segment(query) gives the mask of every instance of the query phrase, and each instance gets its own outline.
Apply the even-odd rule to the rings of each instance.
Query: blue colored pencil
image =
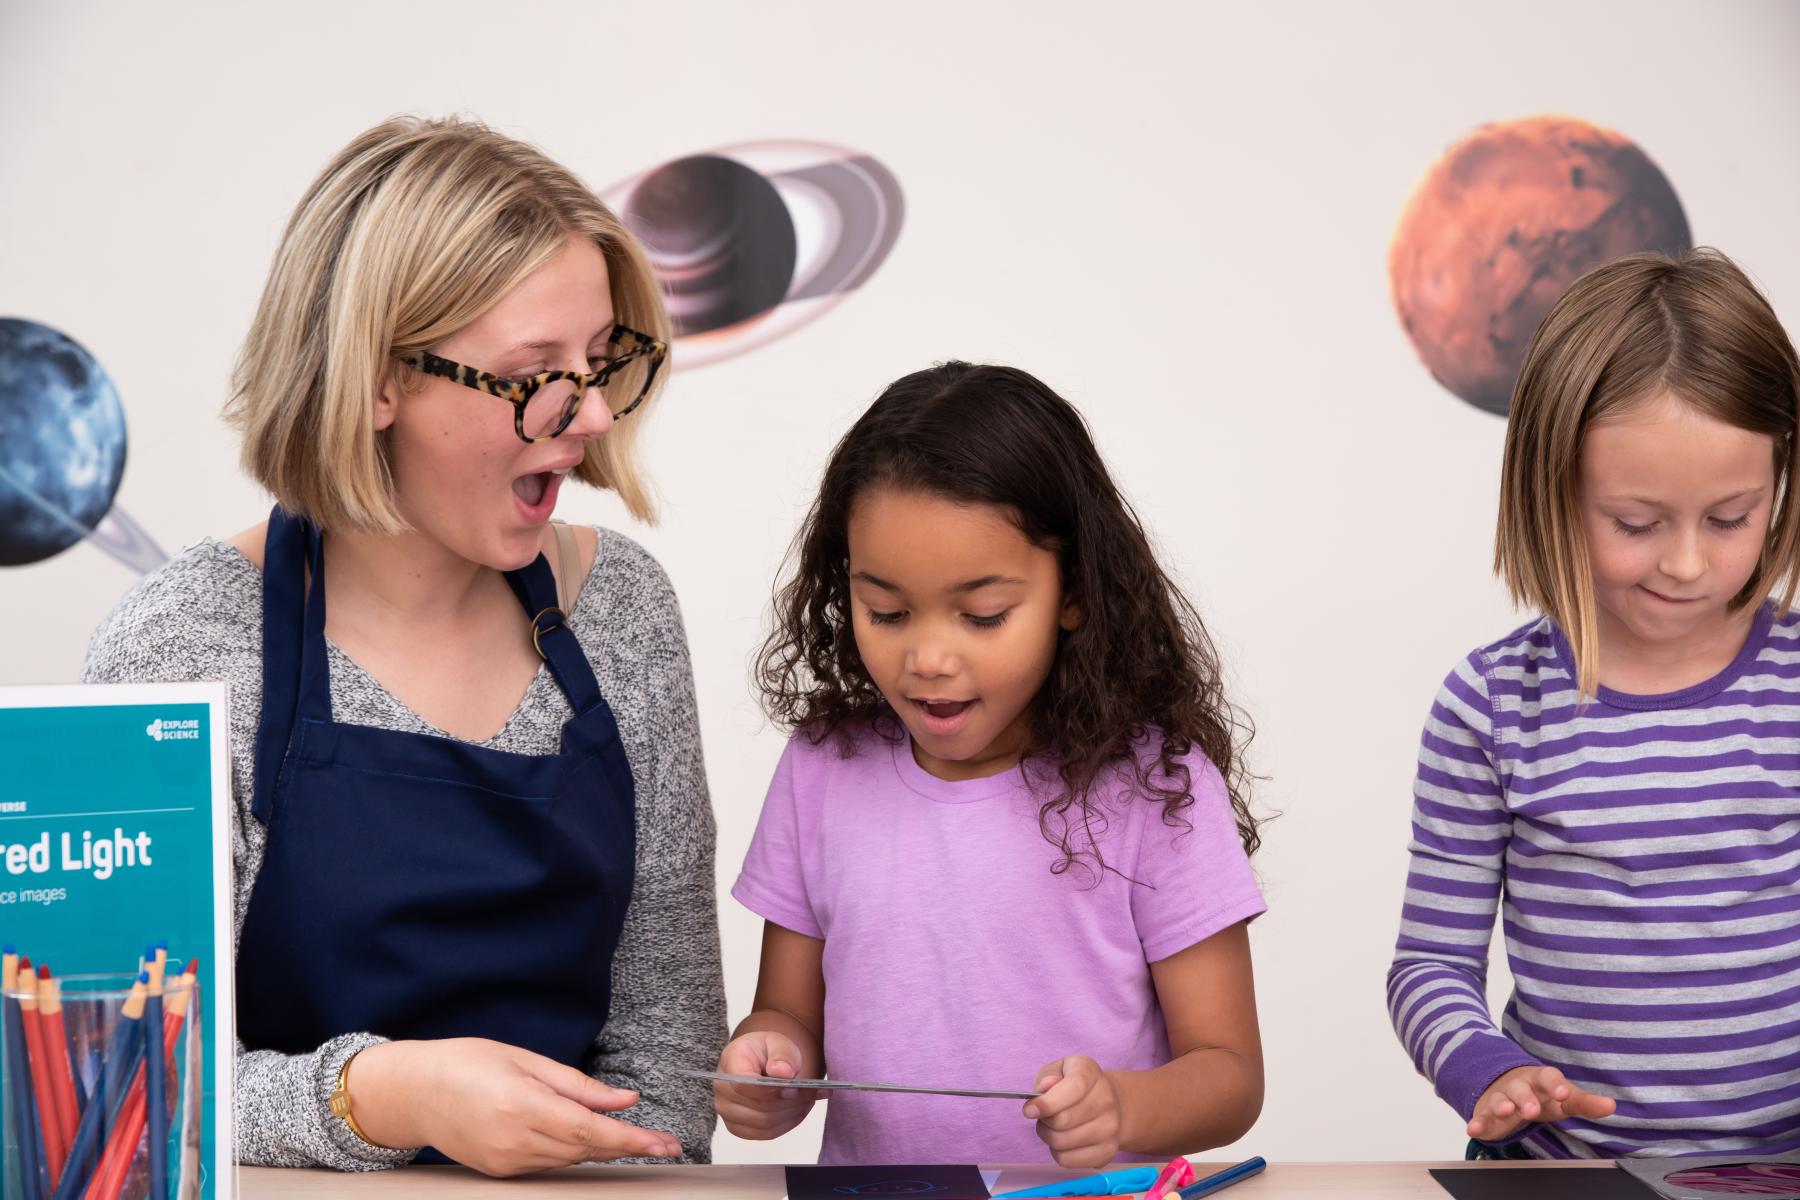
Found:
[[[10,1149],[0,1153],[0,1195],[24,1195],[19,1153]],[[4,1088],[0,1090],[0,1106],[4,1106],[5,1118],[0,1123],[0,1145],[13,1137],[15,1131],[12,1116],[14,1098],[11,1086],[11,1070],[8,1060],[4,1055],[0,1055],[0,1072],[5,1072],[6,1080]],[[4,1017],[0,1015],[0,1042],[6,1043],[7,1049],[6,1053],[10,1055],[10,1037]]]
[[[132,989],[132,997],[136,1000],[135,1009],[130,998],[115,1030],[114,1043],[106,1058],[103,1080],[104,1100],[99,1106],[102,1110],[103,1139],[110,1139],[128,1090],[143,1055],[142,1014],[148,991],[149,975],[141,971]]]
[[[21,1186],[27,1200],[40,1200],[48,1191],[48,1163],[35,1112],[25,1053],[23,1021],[18,1001],[8,996],[4,1001],[5,1040],[8,1060],[6,1068],[12,1093],[12,1105],[20,1154]],[[0,991],[11,992],[17,988],[18,960],[11,946],[6,946],[4,955],[0,955]]]
[[[108,1112],[116,1112],[115,1097],[122,1097],[135,1071],[134,1047],[141,1053],[142,1038],[138,1036],[147,1001],[149,976],[141,973],[125,1001],[105,1058],[105,1069],[97,1079],[94,1093],[80,1123],[71,1149],[69,1162],[53,1200],[72,1200],[83,1193],[93,1166],[97,1166],[103,1134],[111,1132]],[[130,1072],[125,1071],[123,1065],[130,1060]]]
[[[148,1143],[149,1196],[154,1200],[164,1200],[167,1194],[167,1154],[168,1116],[165,1091],[166,1081],[163,1047],[163,979],[166,966],[166,949],[157,949],[150,972],[150,991],[143,1024],[145,1035],[145,1072]]]

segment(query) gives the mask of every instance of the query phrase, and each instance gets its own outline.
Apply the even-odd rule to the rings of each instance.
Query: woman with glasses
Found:
[[[90,681],[224,679],[231,684],[237,881],[237,1150],[243,1163],[369,1169],[442,1156],[500,1175],[604,1158],[708,1160],[713,1117],[710,1086],[676,1074],[715,1062],[726,1032],[714,895],[714,840],[685,635],[667,576],[642,548],[619,534],[550,521],[567,479],[614,490],[637,518],[652,515],[633,449],[666,360],[667,321],[655,281],[632,234],[573,175],[532,148],[470,122],[394,119],[355,139],[310,187],[287,227],[237,369],[227,416],[244,434],[243,465],[277,502],[267,521],[224,541],[205,540],[142,582],[95,633],[83,677]]]

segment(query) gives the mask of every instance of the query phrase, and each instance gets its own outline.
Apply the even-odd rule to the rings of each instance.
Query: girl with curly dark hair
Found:
[[[755,1005],[720,1058],[720,1072],[787,1078],[836,1078],[1037,1092],[1020,1110],[991,1098],[832,1092],[822,1162],[1033,1161],[1049,1151],[1062,1166],[1091,1167],[1125,1157],[1161,1157],[1231,1143],[1251,1126],[1262,1104],[1262,1066],[1245,923],[1265,909],[1246,856],[1257,847],[1241,751],[1249,729],[1223,695],[1218,658],[1197,615],[1157,562],[1142,527],[1108,475],[1079,414],[1041,382],[1018,369],[947,362],[890,385],[837,446],[795,548],[795,570],[777,597],[775,627],[761,655],[760,680],[769,714],[791,732],[734,895],[767,922]],[[719,1081],[715,1103],[737,1136],[774,1138],[803,1120],[818,1092]]]

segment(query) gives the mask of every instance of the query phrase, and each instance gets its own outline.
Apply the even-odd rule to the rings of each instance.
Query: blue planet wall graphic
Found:
[[[905,218],[903,195],[895,175],[873,157],[839,146],[807,141],[763,141],[734,145],[673,160],[606,189],[601,196],[642,240],[665,292],[682,368],[730,359],[781,337],[816,319],[862,285],[889,256]]]
[[[86,539],[138,571],[148,571],[167,558],[114,503],[125,465],[127,442],[123,409],[109,376],[87,350],[59,330],[28,320],[0,317],[0,566],[21,566],[47,559]]]

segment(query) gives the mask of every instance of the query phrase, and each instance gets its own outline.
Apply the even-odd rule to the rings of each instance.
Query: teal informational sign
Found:
[[[129,975],[146,945],[167,943],[172,977],[191,959],[198,959],[201,1096],[198,1194],[209,1197],[231,1196],[232,979],[227,696],[224,684],[0,687],[0,939],[66,978],[72,1008],[83,975]]]

